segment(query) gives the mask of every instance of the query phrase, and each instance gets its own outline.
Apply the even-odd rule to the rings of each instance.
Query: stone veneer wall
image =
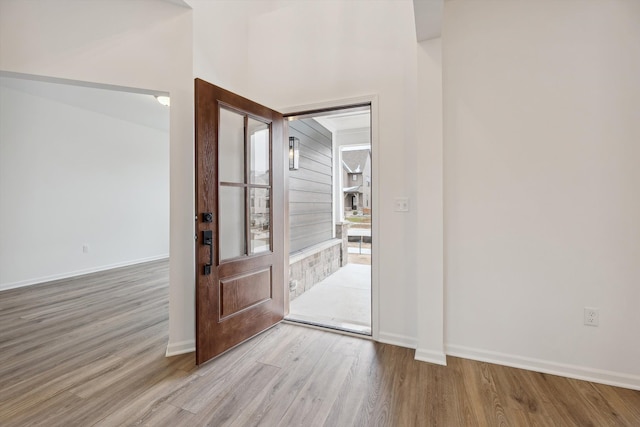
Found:
[[[332,240],[315,245],[293,254],[290,257],[289,283],[290,285],[290,302],[318,283],[338,270],[341,266],[343,239],[332,239]],[[346,252],[343,257],[347,258]]]

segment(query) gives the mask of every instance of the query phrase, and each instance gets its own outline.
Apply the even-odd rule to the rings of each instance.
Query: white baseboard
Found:
[[[166,357],[169,357],[187,353],[195,352],[195,340],[188,340],[172,343],[168,343],[166,351]]]
[[[522,369],[571,378],[636,390],[640,390],[640,376],[618,372],[595,369],[581,366],[565,364],[544,360],[512,355],[450,344],[446,344],[446,355],[480,361]]]
[[[382,332],[381,330],[378,335],[377,341],[382,343],[394,345],[408,348],[415,349],[417,345],[416,339],[411,337],[397,334]]]
[[[436,364],[446,366],[447,364],[446,355],[444,352],[432,351],[434,350],[421,349],[417,348],[415,354],[415,360]]]
[[[15,282],[0,284],[0,291],[23,287],[42,283],[84,275],[112,269],[134,265],[169,258],[169,254],[160,255],[117,263],[68,272],[47,276],[29,279]]]

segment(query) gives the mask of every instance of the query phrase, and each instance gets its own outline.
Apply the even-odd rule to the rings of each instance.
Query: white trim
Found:
[[[372,294],[372,337],[375,341],[379,339],[379,320],[380,304],[379,273],[380,263],[378,258],[379,236],[380,201],[379,193],[380,183],[379,154],[379,108],[377,95],[370,97],[371,131],[371,192],[372,224],[371,230],[373,238],[371,246],[372,256],[371,254]]]
[[[187,341],[182,341],[174,343],[168,343],[166,351],[166,357],[170,357],[174,356],[188,353],[195,352],[195,340],[185,340]]]
[[[347,106],[365,104],[369,103],[373,104],[374,100],[377,102],[377,95],[364,95],[355,97],[339,99],[339,100],[321,102],[296,106],[283,107],[275,109],[285,115],[291,114],[304,113],[311,111],[330,109],[343,109]]]
[[[334,108],[337,109],[345,106],[370,103],[371,131],[372,173],[372,189],[371,193],[372,203],[372,236],[374,236],[372,243],[371,288],[372,306],[372,339],[379,342],[379,312],[380,308],[379,299],[379,264],[378,260],[379,226],[379,214],[380,210],[379,197],[379,163],[378,159],[379,135],[379,113],[378,96],[374,94],[356,97],[305,105],[282,108],[276,109],[284,114],[297,113],[301,112]],[[415,340],[414,341],[413,348],[415,348]]]
[[[329,328],[308,323],[301,322],[285,318],[282,322],[284,324],[314,329],[329,333],[335,333],[365,340],[372,341],[371,335],[366,334],[358,333],[350,331],[337,328]]]
[[[417,342],[415,338],[403,335],[396,334],[383,332],[379,332],[379,338],[374,340],[386,344],[394,345],[407,348],[415,349],[417,345]]]
[[[103,271],[123,267],[169,258],[169,253],[161,255],[134,260],[111,264],[107,265],[69,272],[36,278],[15,282],[3,284],[0,284],[0,291],[23,287],[43,283],[57,280],[70,278]]]
[[[443,352],[436,351],[424,349],[416,349],[415,354],[415,360],[446,366],[447,365],[446,354]]]
[[[551,361],[531,358],[479,349],[456,345],[446,344],[446,354],[452,356],[528,370],[598,383],[637,390],[640,390],[640,376],[624,373],[597,369],[575,365],[564,364]]]
[[[334,150],[334,155],[337,154],[340,167],[336,169],[340,169],[340,172],[334,175],[338,178],[337,179],[336,190],[344,188],[345,183],[343,181],[343,177],[342,166],[346,166],[350,170],[344,161],[342,156],[343,152],[338,144],[337,144]],[[345,223],[344,200],[344,192],[336,191],[337,195],[338,203],[339,223]],[[334,216],[335,219],[335,213]]]

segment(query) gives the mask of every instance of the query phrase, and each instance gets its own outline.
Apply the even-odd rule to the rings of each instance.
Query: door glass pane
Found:
[[[257,253],[270,251],[270,190],[266,188],[250,188],[250,197],[251,209],[250,207],[251,253]]]
[[[255,184],[260,184],[269,185],[270,181],[270,132],[268,124],[249,118],[248,121],[249,140],[251,145],[250,172],[250,183]]]
[[[246,254],[245,245],[246,238],[245,237],[245,189],[241,187],[219,186],[219,247],[220,259],[223,260],[241,256]]]
[[[218,148],[219,181],[224,182],[244,183],[245,179],[244,170],[244,165],[245,157],[244,152],[245,148],[244,143],[244,116],[224,108],[220,108],[220,114]]]

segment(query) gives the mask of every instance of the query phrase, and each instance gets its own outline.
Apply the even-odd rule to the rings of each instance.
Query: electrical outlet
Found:
[[[87,244],[83,245],[82,250],[83,248],[83,253],[87,254],[88,252],[89,254],[89,246],[90,245]]]
[[[598,326],[599,324],[599,309],[597,308],[585,307],[584,310],[584,325],[591,326]]]
[[[407,198],[396,198],[395,201],[395,211],[398,212],[408,212],[409,210],[409,199]]]

